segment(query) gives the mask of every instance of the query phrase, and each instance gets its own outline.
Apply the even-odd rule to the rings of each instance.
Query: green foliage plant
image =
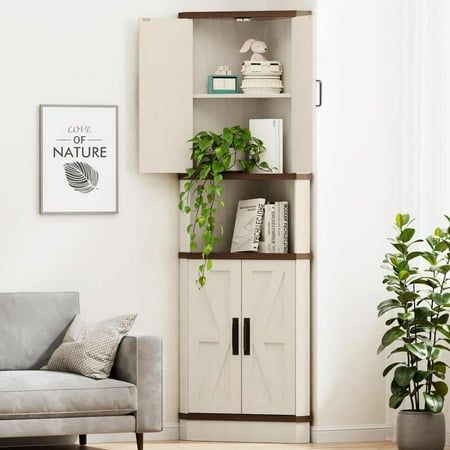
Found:
[[[180,193],[178,208],[184,213],[189,214],[193,213],[193,221],[187,227],[187,232],[190,238],[190,250],[195,251],[199,246],[198,236],[202,238],[202,245],[201,249],[202,259],[199,269],[197,282],[200,288],[206,284],[206,272],[212,268],[212,261],[208,258],[214,249],[217,242],[223,234],[223,226],[216,222],[217,209],[225,206],[222,196],[223,192],[223,173],[227,171],[237,163],[243,172],[249,172],[254,168],[258,168],[268,172],[272,170],[262,158],[265,148],[263,142],[252,135],[248,129],[237,126],[224,128],[221,135],[210,131],[200,131],[190,141],[192,145],[191,151],[192,167],[187,169],[183,189]],[[239,160],[236,155],[244,155]]]
[[[436,413],[441,412],[448,389],[445,379],[448,366],[441,357],[450,350],[450,329],[448,324],[450,308],[450,288],[449,283],[450,261],[450,228],[448,223],[445,228],[436,228],[433,234],[423,241],[415,238],[416,231],[408,214],[397,214],[395,221],[396,236],[390,240],[394,251],[385,255],[383,267],[389,272],[382,279],[391,297],[378,305],[378,316],[387,316],[386,324],[389,329],[384,333],[378,353],[389,347],[393,347],[388,357],[394,357],[395,361],[384,368],[383,377],[392,374],[390,408],[398,409],[405,399],[409,399],[410,410]],[[445,216],[449,223],[450,218]]]

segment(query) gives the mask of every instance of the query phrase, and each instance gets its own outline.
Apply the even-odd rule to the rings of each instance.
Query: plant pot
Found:
[[[234,164],[226,169],[228,170],[226,171],[242,171],[242,168],[239,162],[239,160],[245,160],[245,154],[243,151],[239,150],[237,151],[233,149],[229,149],[234,159]]]
[[[399,412],[397,419],[397,445],[399,450],[443,450],[445,445],[445,417],[443,413],[434,413],[419,411],[404,410]]]

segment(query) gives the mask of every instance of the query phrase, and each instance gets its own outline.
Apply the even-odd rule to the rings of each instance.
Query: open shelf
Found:
[[[302,173],[304,174],[296,173],[247,173],[241,172],[235,171],[237,172],[226,172],[222,174],[225,181],[226,180],[236,180],[253,181],[257,181],[292,180],[312,180],[312,173]],[[185,173],[181,173],[177,175],[179,179],[185,179],[188,175]]]
[[[216,99],[220,98],[233,99],[241,99],[245,98],[260,99],[265,99],[263,98],[272,99],[288,99],[293,97],[290,93],[260,94],[248,94],[244,93],[224,94],[214,94],[198,93],[193,95],[193,99]]]
[[[217,252],[209,254],[209,259],[243,260],[311,260],[311,253],[268,253],[246,252],[230,253],[232,252]],[[199,252],[179,252],[179,259],[202,259],[202,254]]]

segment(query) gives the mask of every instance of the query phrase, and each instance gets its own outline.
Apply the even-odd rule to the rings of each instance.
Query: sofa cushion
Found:
[[[0,420],[5,419],[96,416],[101,415],[105,416],[129,414],[137,410],[137,395],[136,386],[132,384],[113,379],[95,380],[76,374],[47,371],[31,371],[0,371]]]
[[[70,324],[79,311],[79,297],[77,292],[54,292],[52,293],[0,293],[0,328],[1,332],[0,347],[0,370],[18,370],[39,369],[48,362],[51,355],[60,344]]]
[[[47,367],[50,370],[77,373],[95,379],[104,379],[109,377],[119,345],[122,339],[128,332],[134,323],[137,314],[125,314],[108,319],[98,323],[85,319],[78,314],[70,326],[61,345],[55,351],[48,362]]]

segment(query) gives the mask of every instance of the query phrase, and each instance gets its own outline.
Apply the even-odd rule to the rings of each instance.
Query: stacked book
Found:
[[[288,201],[282,201],[280,202],[276,202],[266,203],[264,207],[264,214],[258,251],[262,253],[288,253]]]
[[[239,252],[248,251],[266,253],[288,253],[288,201],[274,202],[267,202],[262,198],[255,199],[243,200],[239,201],[237,211],[231,249],[231,252]]]

